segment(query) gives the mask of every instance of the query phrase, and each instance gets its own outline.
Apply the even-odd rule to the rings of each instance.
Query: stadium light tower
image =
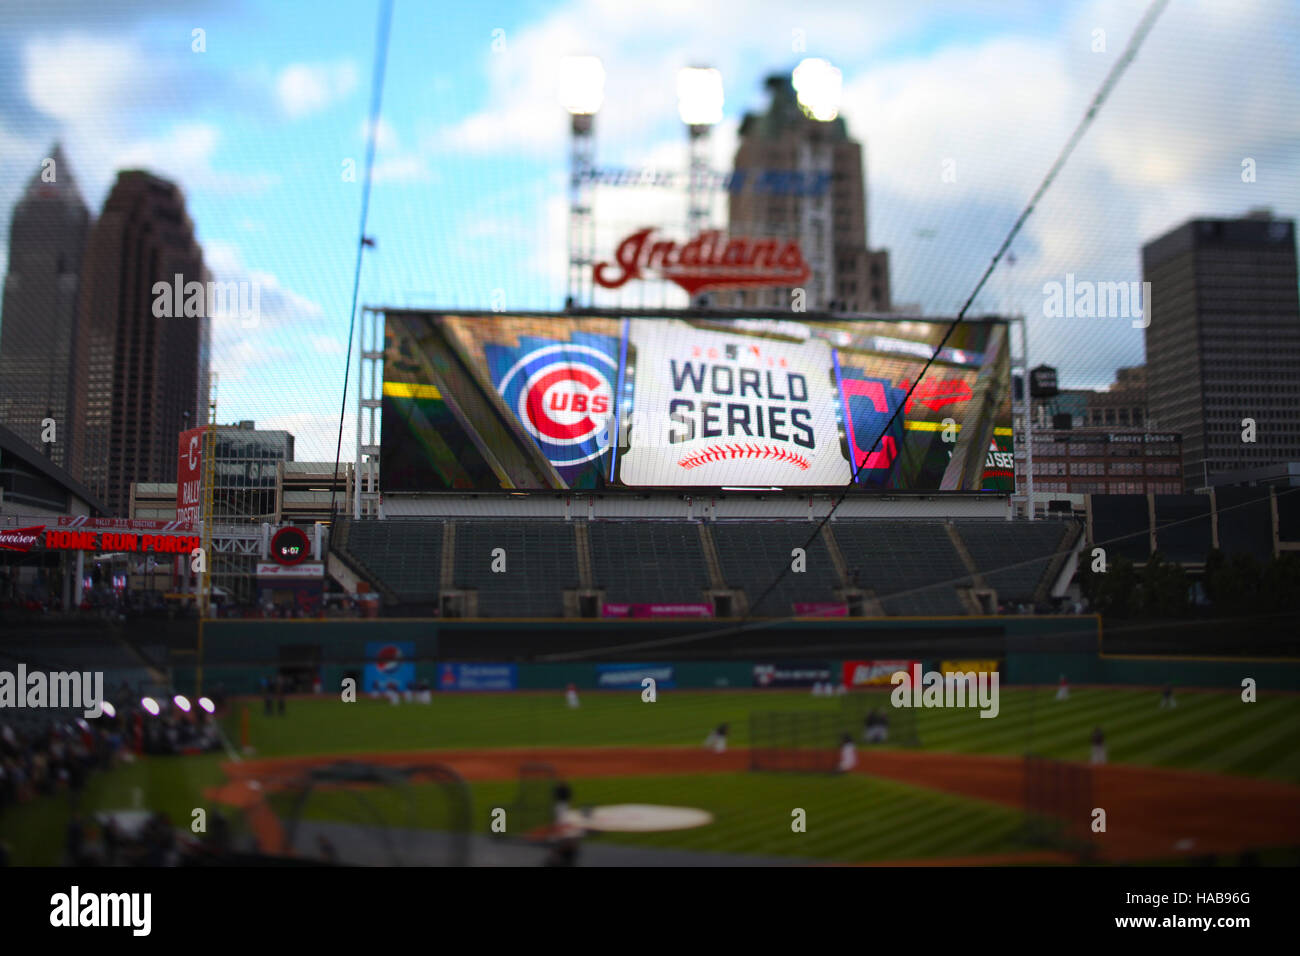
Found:
[[[708,177],[711,170],[709,144],[709,135],[713,126],[721,121],[724,96],[721,73],[716,69],[704,67],[687,67],[679,71],[677,81],[679,114],[688,131],[689,138],[688,223],[691,235],[697,234],[706,227],[709,217],[709,188]]]
[[[561,59],[559,66],[559,100],[571,118],[569,204],[569,254],[566,308],[590,304],[591,271],[594,261],[593,183],[591,174],[594,169],[594,118],[603,103],[605,72],[601,59],[594,56],[568,56]]]
[[[842,73],[825,59],[807,58],[800,62],[793,72],[791,78],[799,106],[805,115],[814,122],[805,141],[799,146],[798,167],[814,182],[830,178],[833,173],[833,156],[822,124],[833,122],[838,117],[842,88]],[[799,205],[800,219],[800,236],[805,248],[810,250],[809,263],[812,269],[811,284],[812,301],[820,308],[835,307],[834,271],[831,267],[834,210],[830,208],[824,194],[804,199]]]

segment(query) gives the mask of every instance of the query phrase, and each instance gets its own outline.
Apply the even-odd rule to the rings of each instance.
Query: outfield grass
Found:
[[[656,703],[642,703],[638,691],[622,693],[586,693],[578,710],[566,708],[562,694],[440,694],[429,705],[389,703],[367,699],[348,704],[331,699],[289,701],[289,717],[263,716],[260,702],[248,702],[250,739],[259,756],[517,746],[616,746],[699,745],[712,727],[728,722],[733,746],[747,747],[751,710],[836,710],[841,701],[798,692],[661,692]],[[1087,760],[1090,734],[1096,725],[1105,731],[1111,761],[1267,777],[1300,783],[1300,696],[1272,696],[1248,705],[1235,693],[1181,693],[1175,710],[1159,710],[1155,690],[1074,689],[1069,700],[1056,702],[1054,688],[1002,690],[999,716],[989,719],[970,709],[926,709],[917,714],[923,749],[972,753],[1019,754],[1030,751],[1061,759]],[[225,720],[232,740],[239,741],[237,711]],[[879,694],[879,705],[887,709],[887,695]]]

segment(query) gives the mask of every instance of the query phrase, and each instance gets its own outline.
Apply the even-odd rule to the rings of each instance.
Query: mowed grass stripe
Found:
[[[1156,703],[1148,703],[1135,717],[1117,723],[1114,727],[1103,726],[1112,756],[1136,762],[1145,754],[1153,754],[1177,740],[1185,739],[1184,734],[1191,732],[1201,735],[1212,734],[1218,720],[1229,714],[1230,703],[1223,698],[1209,698],[1190,703],[1181,703],[1177,709],[1160,709]]]
[[[1290,740],[1294,747],[1296,743],[1296,727],[1287,721],[1268,721],[1260,711],[1251,713],[1251,723],[1256,724],[1248,734],[1235,735],[1236,742],[1228,746],[1203,752],[1200,758],[1192,761],[1191,766],[1200,769],[1222,772],[1241,772],[1241,768],[1250,766],[1261,754],[1266,758],[1257,762],[1266,765],[1274,760],[1273,749],[1282,745],[1284,740]],[[1238,704],[1244,709],[1256,705]]]
[[[1093,727],[1102,720],[1112,720],[1117,713],[1136,712],[1140,705],[1136,700],[1122,702],[1098,696],[1058,701],[1052,700],[1020,700],[1021,707],[1008,714],[1007,718],[980,719],[982,723],[1003,725],[985,730],[978,726],[971,726],[959,735],[951,735],[941,748],[972,753],[1020,753],[1028,749],[1051,756],[1060,756],[1086,740]],[[923,737],[923,743],[930,747],[931,740]]]
[[[1181,705],[1173,711],[1161,711],[1152,717],[1151,727],[1143,739],[1156,738],[1156,743],[1145,747],[1117,748],[1131,762],[1158,765],[1194,766],[1208,753],[1220,752],[1245,735],[1250,736],[1261,716],[1246,709],[1232,697],[1221,697],[1205,704],[1198,712],[1191,714]]]
[[[1130,739],[1135,735],[1140,735],[1149,724],[1152,714],[1157,712],[1156,701],[1149,695],[1129,695],[1127,700],[1101,699],[1102,708],[1092,707],[1075,725],[1067,726],[1055,721],[1052,731],[1045,735],[1035,734],[1035,751],[1060,759],[1081,760],[1088,756],[1092,731],[1097,727],[1101,727],[1112,757],[1116,756],[1117,742]]]
[[[1055,701],[1053,692],[1043,691],[1002,696],[1003,709],[998,718],[980,718],[981,722],[993,725],[986,730],[973,722],[959,733],[951,735],[949,742],[957,749],[979,752],[991,752],[1023,749],[1031,733],[1036,746],[1040,736],[1049,736],[1067,725],[1078,725],[1115,708],[1117,701],[1098,695],[1077,695],[1066,701]]]

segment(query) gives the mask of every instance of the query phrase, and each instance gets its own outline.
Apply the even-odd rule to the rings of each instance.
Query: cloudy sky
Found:
[[[608,69],[605,105],[597,120],[598,164],[683,169],[686,141],[676,115],[675,71],[704,63],[723,71],[726,117],[713,138],[715,166],[728,167],[741,115],[764,107],[763,76],[790,69],[804,56],[826,56],[844,72],[843,116],[866,150],[870,244],[891,251],[895,300],[938,315],[955,313],[1131,36],[1145,5],[1128,0],[1084,2],[719,2],[595,0],[462,4],[396,0],[368,232],[378,243],[365,257],[362,303],[489,309],[495,292],[508,308],[559,308],[564,296],[566,117],[555,101],[556,62],[566,54],[599,54]],[[214,348],[222,421],[250,418],[297,434],[299,459],[333,457],[347,338],[377,15],[377,2],[46,0],[0,12],[0,222],[58,139],[87,202],[97,212],[120,168],[146,168],[179,182],[216,278],[259,283],[262,321],[250,329],[234,318],[215,323]],[[1044,318],[1045,281],[1140,281],[1140,245],[1192,216],[1235,215],[1262,205],[1287,218],[1300,214],[1300,6],[1288,1],[1173,0],[1075,156],[1014,245],[1016,264],[993,278],[974,311],[1016,311],[1030,316],[1031,360],[1057,364],[1068,387],[1105,387],[1117,366],[1142,362],[1142,334],[1125,319]],[[597,192],[598,252],[642,224],[681,229],[686,215],[683,194],[611,187]],[[1254,160],[1255,182],[1242,182],[1244,159]],[[343,454],[350,457],[354,428],[349,414]],[[355,182],[342,174],[348,159],[358,168]]]

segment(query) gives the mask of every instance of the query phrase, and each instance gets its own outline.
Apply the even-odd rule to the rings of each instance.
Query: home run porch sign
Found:
[[[628,340],[635,357],[634,412],[618,474],[623,484],[631,486],[765,486],[845,484],[850,478],[849,464],[840,447],[830,345],[821,340],[790,342],[697,329],[675,320],[630,320]]]

